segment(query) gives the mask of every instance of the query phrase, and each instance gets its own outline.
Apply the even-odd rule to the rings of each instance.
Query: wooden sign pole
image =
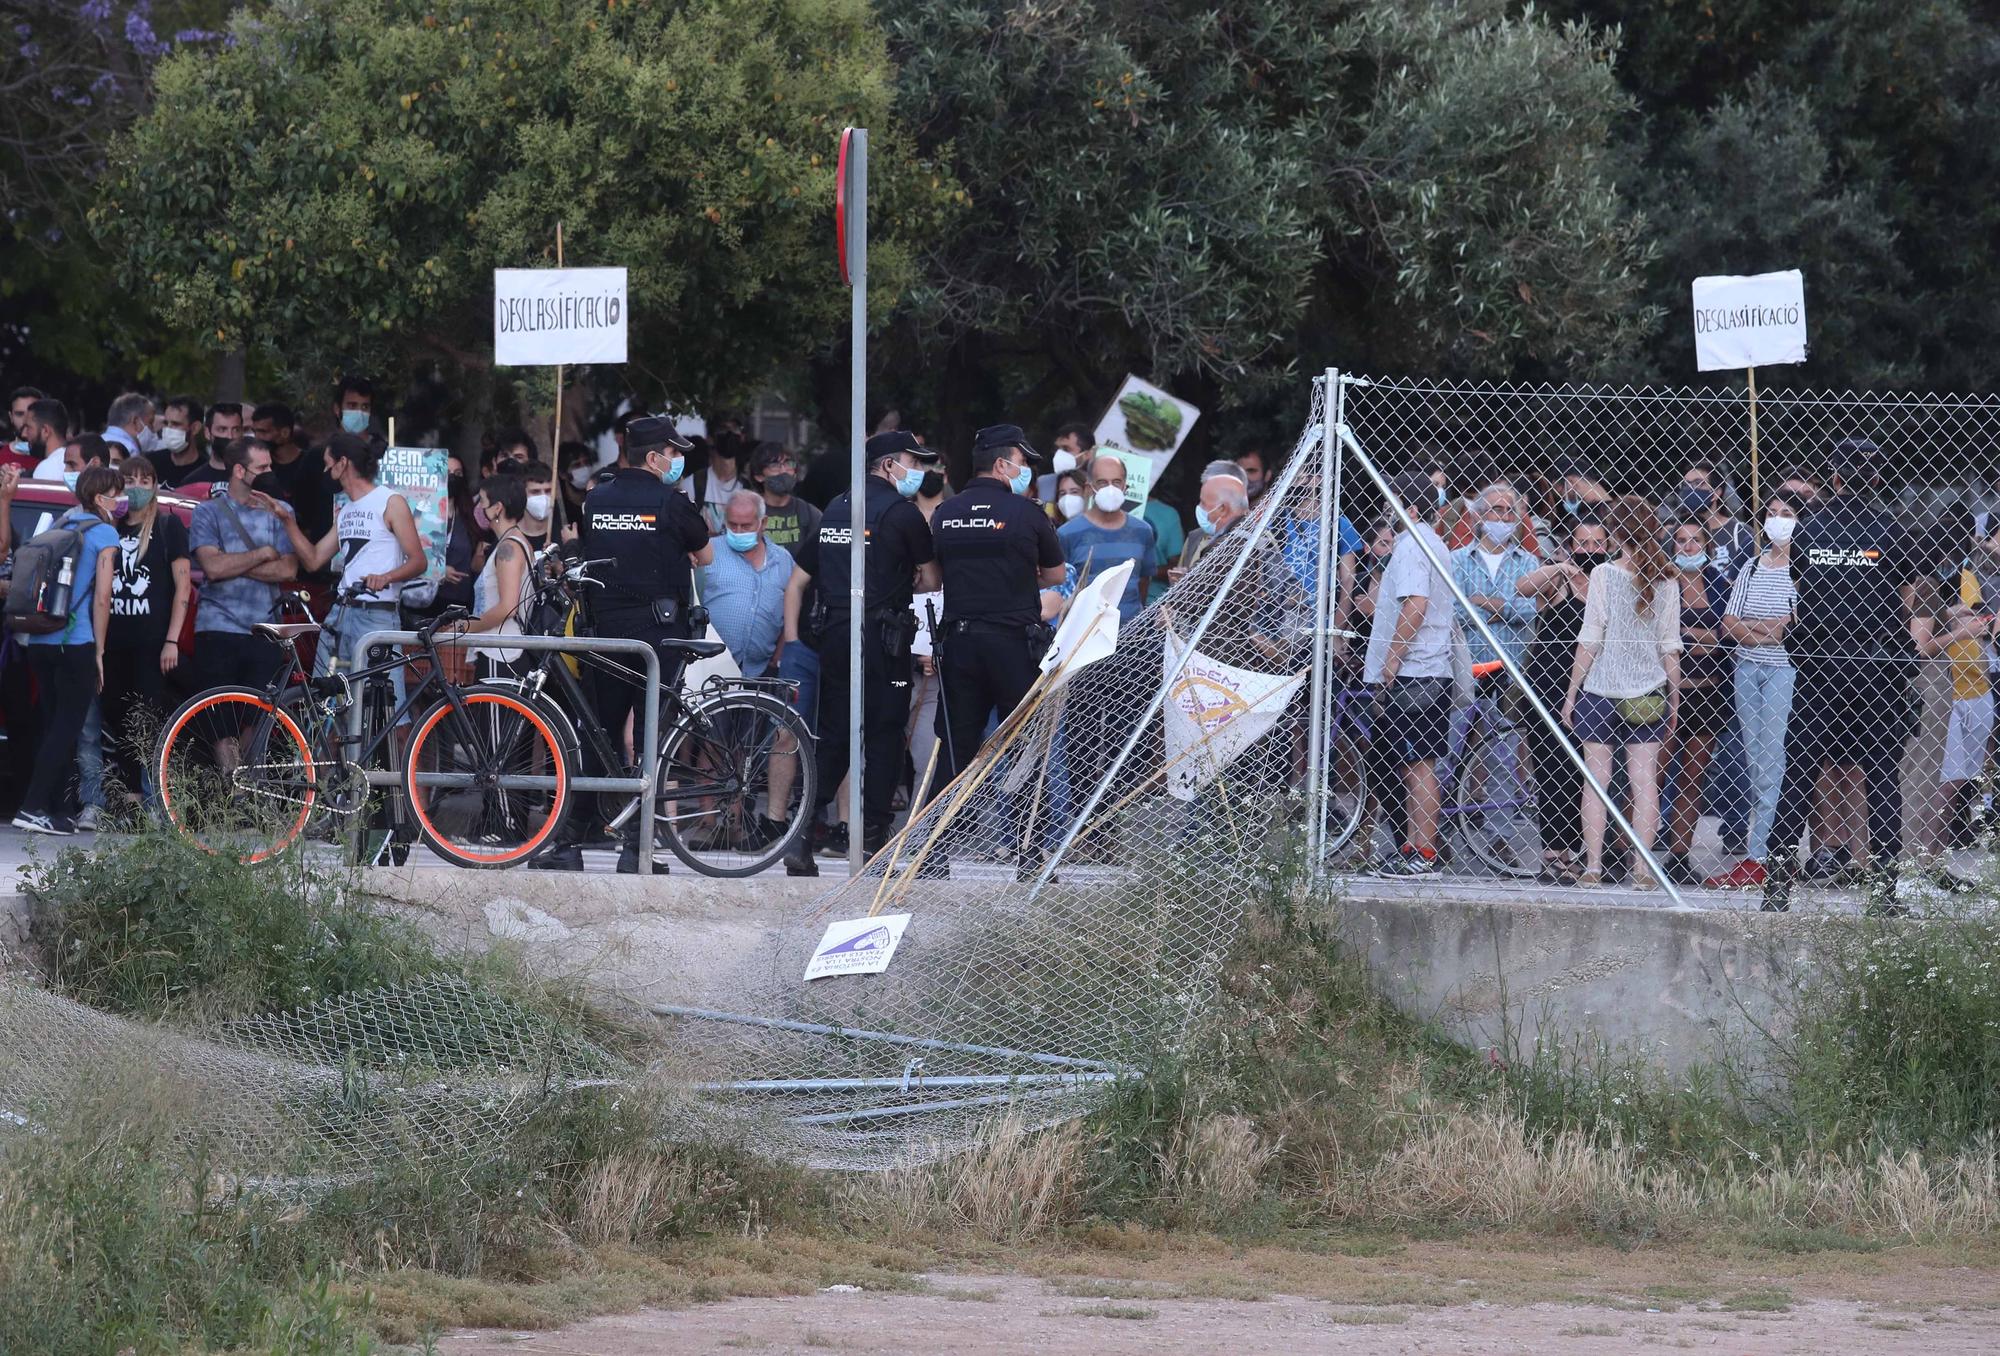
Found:
[[[1758,431],[1758,405],[1754,366],[1746,369],[1748,384],[1749,418],[1749,440],[1752,482],[1752,491],[1748,512],[1752,522],[1759,521],[1761,512],[1760,474]]]
[[[560,469],[560,454],[564,375],[564,366],[559,363],[556,367],[556,384],[553,421],[548,454],[548,464],[555,469],[556,491],[553,495],[551,534],[560,541],[563,524],[563,498],[561,477],[566,474]],[[555,250],[558,269],[564,266],[563,224],[558,220],[555,229]]]

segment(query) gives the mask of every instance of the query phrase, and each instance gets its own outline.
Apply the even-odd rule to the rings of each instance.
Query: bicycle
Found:
[[[773,866],[808,828],[816,781],[814,745],[808,728],[791,703],[797,687],[786,680],[715,676],[691,695],[668,683],[661,686],[655,794],[657,824],[667,849],[694,870],[714,877],[746,877]],[[605,728],[580,676],[585,665],[637,686],[646,676],[605,653],[546,651],[525,675],[491,680],[559,712],[565,744],[576,767],[594,766],[608,775],[625,775],[628,761]],[[602,586],[590,574],[610,561],[590,560],[559,564],[560,546],[553,542],[532,558],[528,576],[533,593],[525,610],[543,633],[559,634],[588,588]],[[695,639],[660,640],[663,656],[690,662],[723,654],[722,643]],[[639,795],[621,796],[604,816],[606,830],[617,834],[638,811]]]
[[[317,622],[259,624],[251,629],[279,645],[283,661],[264,687],[223,686],[196,693],[167,719],[155,748],[154,769],[162,811],[175,829],[202,847],[254,865],[297,844],[319,812],[350,821],[370,804],[367,769],[396,762],[394,741],[407,720],[409,732],[400,758],[401,796],[390,814],[445,859],[467,867],[496,868],[524,862],[547,843],[569,809],[573,771],[560,712],[519,692],[488,684],[461,686],[445,678],[435,637],[440,630],[468,619],[465,609],[452,606],[416,633],[429,670],[389,713],[390,676],[410,662],[401,652],[346,673],[313,676],[300,662],[298,641],[321,630]],[[360,687],[370,720],[361,734],[350,737],[344,728]],[[410,717],[435,692],[429,707]]]
[[[1438,766],[1439,783],[1447,791],[1440,812],[1440,828],[1496,874],[1517,877],[1535,876],[1542,864],[1534,775],[1524,730],[1503,710],[1491,687],[1506,681],[1504,666],[1492,661],[1473,666],[1476,698],[1466,707],[1453,713],[1448,749]],[[1331,777],[1326,853],[1330,859],[1348,846],[1364,823],[1370,790],[1367,764],[1358,741],[1366,738],[1365,720],[1349,708],[1360,702],[1363,713],[1374,698],[1374,690],[1350,679],[1336,692],[1326,753]]]

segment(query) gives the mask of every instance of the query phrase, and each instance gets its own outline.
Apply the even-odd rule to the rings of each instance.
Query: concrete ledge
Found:
[[[1826,916],[1711,910],[1681,911],[1598,902],[1432,899],[1350,899],[1340,903],[1337,923],[1341,938],[1361,952],[1393,1001],[1413,1016],[1436,1021],[1457,1040],[1503,1052],[1530,1048],[1538,1036],[1587,1051],[1597,1042],[1637,1052],[1671,1072],[1714,1058],[1726,1042],[1755,1059],[1786,1018],[1781,997],[1789,988],[1811,929],[1830,925]]]

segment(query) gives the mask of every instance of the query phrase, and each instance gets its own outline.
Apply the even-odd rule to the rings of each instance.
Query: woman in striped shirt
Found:
[[[1736,644],[1735,701],[1751,783],[1751,815],[1746,858],[1731,871],[1706,880],[1714,888],[1755,888],[1765,881],[1764,861],[1785,769],[1785,742],[1796,674],[1785,643],[1785,634],[1793,618],[1797,597],[1790,564],[1790,545],[1800,506],[1782,491],[1767,499],[1762,528],[1768,547],[1738,574],[1723,616],[1723,633]]]

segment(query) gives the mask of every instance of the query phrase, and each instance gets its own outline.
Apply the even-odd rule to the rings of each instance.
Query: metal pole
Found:
[[[866,488],[865,441],[867,314],[867,131],[856,127],[851,144],[847,210],[848,252],[851,293],[850,467],[850,567],[849,636],[850,685],[848,718],[849,730],[848,862],[850,877],[859,878],[865,862],[862,796],[865,755],[862,737],[864,668],[863,653]]]
[[[1309,731],[1307,765],[1308,868],[1315,880],[1318,876],[1324,835],[1325,776],[1323,770],[1325,751],[1325,710],[1329,690],[1327,654],[1333,584],[1329,577],[1329,527],[1338,483],[1335,470],[1340,449],[1333,429],[1336,421],[1335,393],[1339,388],[1336,369],[1327,368],[1322,379],[1320,504],[1313,606],[1312,667],[1309,695]]]
[[[1504,647],[1455,579],[1448,559],[1440,558],[1420,533],[1377,466],[1347,425],[1341,424],[1338,433],[1432,565],[1441,576],[1457,604],[1492,649],[1501,664],[1548,729],[1555,734],[1566,755],[1607,809],[1609,816],[1628,839],[1677,909],[1689,909],[1674,883],[1666,875],[1649,846],[1640,842],[1638,834],[1605,788],[1589,770],[1587,763]]]
[[[768,1029],[789,1031],[886,1044],[1024,1060],[1053,1067],[1132,1072],[1131,1068],[1091,1059],[1026,1051],[1010,1048],[917,1037],[896,1033],[786,1019],[773,1018],[679,1005],[657,1004],[648,1008],[651,1015],[681,1017]]]
[[[1164,676],[1150,701],[1142,708],[1117,756],[1098,780],[1081,811],[1073,819],[1061,842],[1045,859],[1028,896],[1032,901],[1047,884],[1073,843],[1091,819],[1148,728],[1154,712],[1160,711],[1196,653],[1196,648],[1233,589],[1259,541],[1270,528],[1277,509],[1296,480],[1306,457],[1295,454],[1287,463],[1277,483],[1266,491],[1264,508],[1251,510],[1257,521],[1184,644],[1181,655]]]

